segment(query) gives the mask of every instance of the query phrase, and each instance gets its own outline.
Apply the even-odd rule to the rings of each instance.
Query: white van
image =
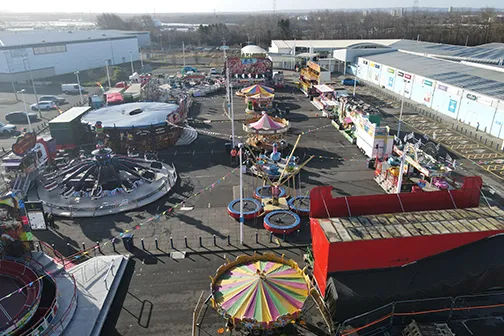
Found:
[[[62,83],[61,88],[64,93],[71,94],[79,94],[80,90],[83,93],[87,92],[85,88],[77,84],[63,84]]]

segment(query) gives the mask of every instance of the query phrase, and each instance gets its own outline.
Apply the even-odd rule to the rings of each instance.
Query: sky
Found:
[[[182,13],[199,12],[224,12],[269,11],[273,10],[273,0],[255,0],[251,1],[229,0],[190,0],[186,1],[166,0],[151,0],[144,3],[124,0],[89,0],[83,1],[61,0],[53,0],[43,1],[37,0],[9,1],[0,1],[0,11],[21,12],[94,12],[138,13],[142,12],[149,13],[171,13],[178,12]],[[350,8],[402,7],[409,7],[413,6],[413,0],[383,0],[379,2],[375,0],[346,1],[340,0],[319,0],[315,1],[299,0],[276,0],[276,10],[316,10]],[[491,7],[500,8],[504,7],[503,0],[419,0],[419,7]]]

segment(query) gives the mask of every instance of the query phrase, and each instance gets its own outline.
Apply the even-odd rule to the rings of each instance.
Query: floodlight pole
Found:
[[[24,95],[25,89],[21,89],[23,90],[17,91],[17,93],[21,94],[24,106],[25,113],[29,127],[30,133],[34,132],[33,131],[30,118],[27,109],[27,107]]]
[[[129,54],[130,60],[131,70],[132,76],[134,72],[134,68],[132,56],[132,52],[130,49]]]
[[[243,245],[243,235],[244,223],[243,204],[243,172],[242,168],[243,162],[243,156],[242,152],[244,147],[242,143],[238,143],[239,151],[239,160],[240,180],[240,231],[240,244]]]
[[[34,79],[32,73],[31,66],[28,59],[25,57],[22,59],[25,71],[26,71],[26,66],[25,61],[27,61],[28,65],[29,74],[32,82],[32,86],[34,93],[36,101],[37,107],[39,113],[39,117],[42,118],[38,97],[36,89],[34,82]]]
[[[404,80],[404,84],[403,91],[401,98],[401,105],[399,118],[398,122],[397,137],[400,138],[400,134],[401,128],[402,118],[404,106],[404,98],[406,86],[406,80]]]
[[[109,59],[107,59],[103,60],[105,61],[106,69],[107,77],[109,89],[111,88],[111,85],[110,76],[108,63]]]
[[[75,74],[77,79],[77,83],[79,88],[80,101],[81,105],[84,104],[83,101],[82,89],[80,84],[79,71],[77,71],[73,73]]]
[[[359,67],[359,64],[358,66],[357,64],[354,78],[353,93],[353,97],[355,97],[356,93],[356,87],[357,79],[357,75]]]
[[[398,178],[397,183],[397,188],[396,193],[399,194],[401,193],[403,178],[403,174],[405,165],[406,151],[406,145],[405,145],[402,150],[403,150],[401,158],[401,162],[399,170]]]

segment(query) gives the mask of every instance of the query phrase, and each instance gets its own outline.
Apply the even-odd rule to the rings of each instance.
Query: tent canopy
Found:
[[[240,90],[241,93],[247,96],[259,94],[274,94],[274,89],[269,87],[256,84],[242,89],[243,90]]]
[[[327,85],[323,84],[321,85],[314,85],[314,88],[321,93],[330,93],[334,92],[334,89]]]
[[[258,130],[278,130],[283,128],[287,125],[285,125],[279,122],[274,121],[272,118],[265,113],[263,113],[263,116],[257,121],[249,125],[249,127]]]
[[[266,93],[260,93],[253,95],[248,95],[247,98],[250,99],[272,99],[274,96],[274,94],[265,92]]]

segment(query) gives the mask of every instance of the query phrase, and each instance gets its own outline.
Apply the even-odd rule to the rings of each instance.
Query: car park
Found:
[[[11,124],[5,124],[1,122],[0,123],[0,134],[4,136],[11,135],[15,134],[15,133],[17,130],[16,126]]]
[[[66,99],[63,97],[61,97],[53,95],[44,95],[46,96],[42,96],[39,98],[39,102],[46,101],[50,101],[54,102],[57,106],[67,103]]]
[[[35,122],[39,119],[37,113],[33,113],[22,111],[13,111],[15,112],[10,112],[5,115],[5,119],[10,123],[16,124],[14,123],[23,124],[29,123],[28,122],[27,117],[29,118],[30,122]]]
[[[39,101],[41,102],[30,105],[30,108],[35,111],[39,110],[38,109],[47,111],[53,109],[57,109],[57,105],[52,101]]]

